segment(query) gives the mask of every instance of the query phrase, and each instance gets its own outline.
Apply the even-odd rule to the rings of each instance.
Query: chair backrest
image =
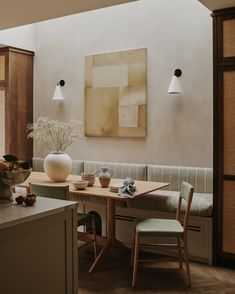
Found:
[[[34,193],[38,196],[49,198],[53,198],[63,200],[68,200],[69,198],[69,186],[54,186],[42,185],[38,184],[30,183],[30,191]]]
[[[181,190],[180,192],[178,205],[177,209],[176,218],[178,220],[180,220],[181,213],[181,209],[182,201],[185,201],[186,203],[186,210],[184,216],[183,224],[184,228],[184,233],[188,232],[187,231],[188,221],[193,195],[194,190],[193,186],[188,183],[183,181],[181,186]]]

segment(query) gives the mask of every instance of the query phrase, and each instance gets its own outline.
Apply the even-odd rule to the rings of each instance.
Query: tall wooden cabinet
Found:
[[[28,123],[33,121],[33,59],[34,53],[30,51],[9,47],[1,47],[0,50],[0,157],[4,154],[10,153],[15,155],[20,159],[27,159],[31,160],[33,152],[32,140],[27,139],[26,128]]]
[[[222,10],[213,12],[214,55],[214,196],[214,263],[235,266],[235,8],[230,9]]]

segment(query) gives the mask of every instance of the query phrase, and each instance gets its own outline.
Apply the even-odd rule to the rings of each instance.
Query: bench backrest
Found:
[[[84,161],[84,172],[91,172],[102,167],[107,167],[113,170],[113,178],[118,178],[123,179],[126,177],[130,177],[134,180],[141,180],[146,181],[147,175],[147,166],[144,164],[134,164],[130,163],[130,164],[126,163],[108,162],[88,161]]]
[[[213,169],[211,168],[192,167],[174,166],[151,165],[147,165],[147,177],[148,181],[153,181],[168,182],[171,184],[164,189],[174,191],[180,191],[182,181],[185,181],[189,183],[194,187],[194,191],[200,193],[213,193]]]
[[[44,168],[43,166],[44,162],[44,158],[34,157],[33,157],[32,161],[32,165],[33,171],[44,172]],[[84,162],[79,160],[74,160],[72,161],[73,163],[71,173],[71,174],[78,175],[82,172],[84,171]]]

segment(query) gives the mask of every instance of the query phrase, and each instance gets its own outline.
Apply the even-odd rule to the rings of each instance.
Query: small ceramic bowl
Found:
[[[93,186],[95,182],[95,178],[94,174],[86,173],[82,173],[81,175],[81,179],[87,181],[88,181],[88,186]]]
[[[75,189],[79,190],[83,190],[83,189],[87,188],[88,184],[88,181],[84,180],[78,180],[80,181],[76,181],[72,182],[73,185]]]

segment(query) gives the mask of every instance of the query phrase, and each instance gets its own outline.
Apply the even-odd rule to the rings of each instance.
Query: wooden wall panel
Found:
[[[0,81],[5,81],[5,55],[1,55],[0,58]]]
[[[23,159],[28,159],[32,158],[32,140],[27,139],[26,132],[26,127],[29,122],[32,122],[33,116],[33,105],[32,101],[33,93],[33,59],[31,55],[12,51],[9,55],[9,60],[11,65],[9,73],[9,102],[8,100],[9,107],[14,115],[9,119],[8,126],[8,134],[10,134],[9,147],[9,153],[15,154],[18,158]]]
[[[32,140],[27,139],[26,127],[28,123],[33,122],[33,52],[7,47],[0,49],[1,53],[7,56],[5,69],[7,76],[5,86],[6,91],[5,108],[5,114],[7,112],[5,128],[5,153],[10,153],[16,155],[19,159],[31,161],[33,154],[33,145]]]
[[[235,71],[227,71],[223,73],[224,85],[224,174],[229,175],[235,175],[235,119]]]
[[[227,253],[231,253],[235,254],[235,201],[235,181],[224,181],[223,196],[223,238],[222,243],[223,251]]]
[[[214,70],[213,74],[214,80],[214,101],[213,105],[214,117],[214,139],[213,150],[214,158],[213,165],[214,169],[213,180],[213,192],[214,196],[213,209],[213,262],[216,264],[235,267],[235,7],[233,8],[213,11],[213,52]]]
[[[5,90],[0,88],[0,160],[2,156],[3,155],[5,154]]]
[[[223,23],[223,57],[234,57],[235,55],[235,19],[230,19],[228,20],[224,20]]]

